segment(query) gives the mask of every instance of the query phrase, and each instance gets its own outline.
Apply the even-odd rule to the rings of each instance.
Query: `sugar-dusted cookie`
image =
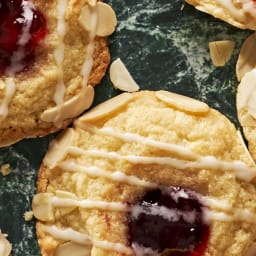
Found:
[[[232,25],[242,29],[249,29],[256,30],[256,4],[254,0],[186,0],[186,2],[194,6],[199,10],[206,13],[210,14],[215,17],[225,21]]]
[[[94,87],[104,75],[110,60],[109,50],[107,44],[107,36],[114,31],[116,24],[116,17],[112,7],[102,2],[94,0],[63,0],[47,1],[18,0],[16,1],[1,1],[0,8],[0,117],[0,146],[5,146],[27,137],[42,136],[66,127],[76,117],[91,105],[94,95]]]
[[[132,255],[233,256],[249,255],[249,252],[255,252],[256,220],[255,179],[256,173],[255,167],[235,128],[227,118],[204,103],[190,98],[165,91],[141,91],[134,93],[124,93],[97,106],[75,121],[73,127],[66,130],[52,143],[39,171],[38,182],[38,193],[34,196],[32,205],[34,214],[38,221],[36,225],[39,245],[43,256],[56,256],[75,255]]]

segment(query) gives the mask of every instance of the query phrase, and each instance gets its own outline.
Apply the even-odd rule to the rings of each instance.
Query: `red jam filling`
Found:
[[[35,8],[32,2],[28,0],[0,0],[0,74],[11,74],[11,75],[24,70],[33,62],[35,55],[35,50],[39,43],[46,35],[46,21],[43,15],[37,10]]]
[[[163,191],[159,189],[148,192],[133,208],[129,217],[129,221],[130,239],[131,245],[139,255],[152,256],[150,255],[181,256],[203,256],[207,246],[209,235],[209,225],[203,222],[204,207],[197,196],[194,192],[177,187],[172,187],[167,191]]]

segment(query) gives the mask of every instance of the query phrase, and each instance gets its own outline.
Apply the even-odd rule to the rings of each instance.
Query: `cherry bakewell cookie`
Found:
[[[227,118],[204,103],[184,96],[165,91],[141,91],[134,93],[123,93],[95,107],[75,121],[73,127],[68,129],[52,142],[40,169],[38,179],[38,192],[33,199],[32,206],[37,222],[36,226],[39,245],[43,256],[65,256],[72,251],[79,255],[144,255],[207,256],[248,256],[255,252],[256,220],[255,181],[256,169],[235,128]]]
[[[194,6],[199,10],[203,12],[207,13],[228,23],[239,28],[244,29],[249,29],[256,30],[256,4],[254,0],[186,0],[186,2]]]
[[[23,138],[45,135],[65,127],[76,117],[91,105],[94,95],[94,86],[99,83],[104,75],[110,60],[107,38],[114,30],[116,25],[116,17],[112,8],[107,4],[93,0],[79,0],[32,1],[28,0],[6,1],[2,0],[0,4],[0,136],[0,146],[9,145]]]

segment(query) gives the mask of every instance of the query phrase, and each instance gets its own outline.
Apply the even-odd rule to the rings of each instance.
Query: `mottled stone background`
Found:
[[[117,14],[118,20],[117,30],[110,38],[109,42],[113,60],[120,57],[126,65],[134,78],[142,89],[150,89],[154,90],[163,89],[176,92],[202,100],[225,114],[237,125],[235,105],[235,95],[237,83],[235,76],[235,65],[242,42],[251,32],[237,29],[206,14],[200,13],[192,7],[187,5],[182,9],[184,2],[180,0],[109,0],[108,3],[112,5]],[[26,222],[22,219],[24,212],[31,209],[31,199],[35,191],[37,169],[50,141],[54,135],[44,138],[31,140],[25,140],[11,147],[0,149],[0,165],[8,162],[11,166],[11,174],[6,177],[0,176],[0,229],[9,235],[9,239],[13,244],[13,256],[35,256],[40,255],[38,248],[35,234],[34,221]],[[235,51],[230,62],[225,67],[217,68],[212,65],[209,54],[208,41],[228,39],[235,41]],[[97,89],[95,104],[121,92],[112,87],[107,74]]]

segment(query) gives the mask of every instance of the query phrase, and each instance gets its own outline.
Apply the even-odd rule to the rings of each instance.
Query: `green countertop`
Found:
[[[242,42],[251,32],[240,30],[210,16],[199,12],[187,4],[182,8],[184,1],[178,0],[111,0],[107,2],[116,10],[118,25],[116,31],[109,39],[112,60],[120,57],[134,78],[142,89],[158,90],[162,89],[180,93],[204,101],[229,117],[232,122],[238,126],[235,105],[235,97],[237,82],[235,75],[235,65]],[[51,135],[45,138],[24,140],[10,147],[0,149],[0,166],[8,162],[11,167],[11,172],[7,177],[0,176],[0,228],[3,232],[8,234],[8,238],[13,245],[12,256],[35,256],[40,255],[35,234],[34,221],[25,222],[23,216],[24,212],[31,210],[31,200],[36,189],[35,185],[38,168],[50,141],[55,135]],[[209,55],[208,42],[216,40],[225,40],[227,39],[235,41],[235,50],[229,63],[220,69],[213,66]],[[100,85],[96,89],[96,104],[121,92],[113,88],[107,74]]]

